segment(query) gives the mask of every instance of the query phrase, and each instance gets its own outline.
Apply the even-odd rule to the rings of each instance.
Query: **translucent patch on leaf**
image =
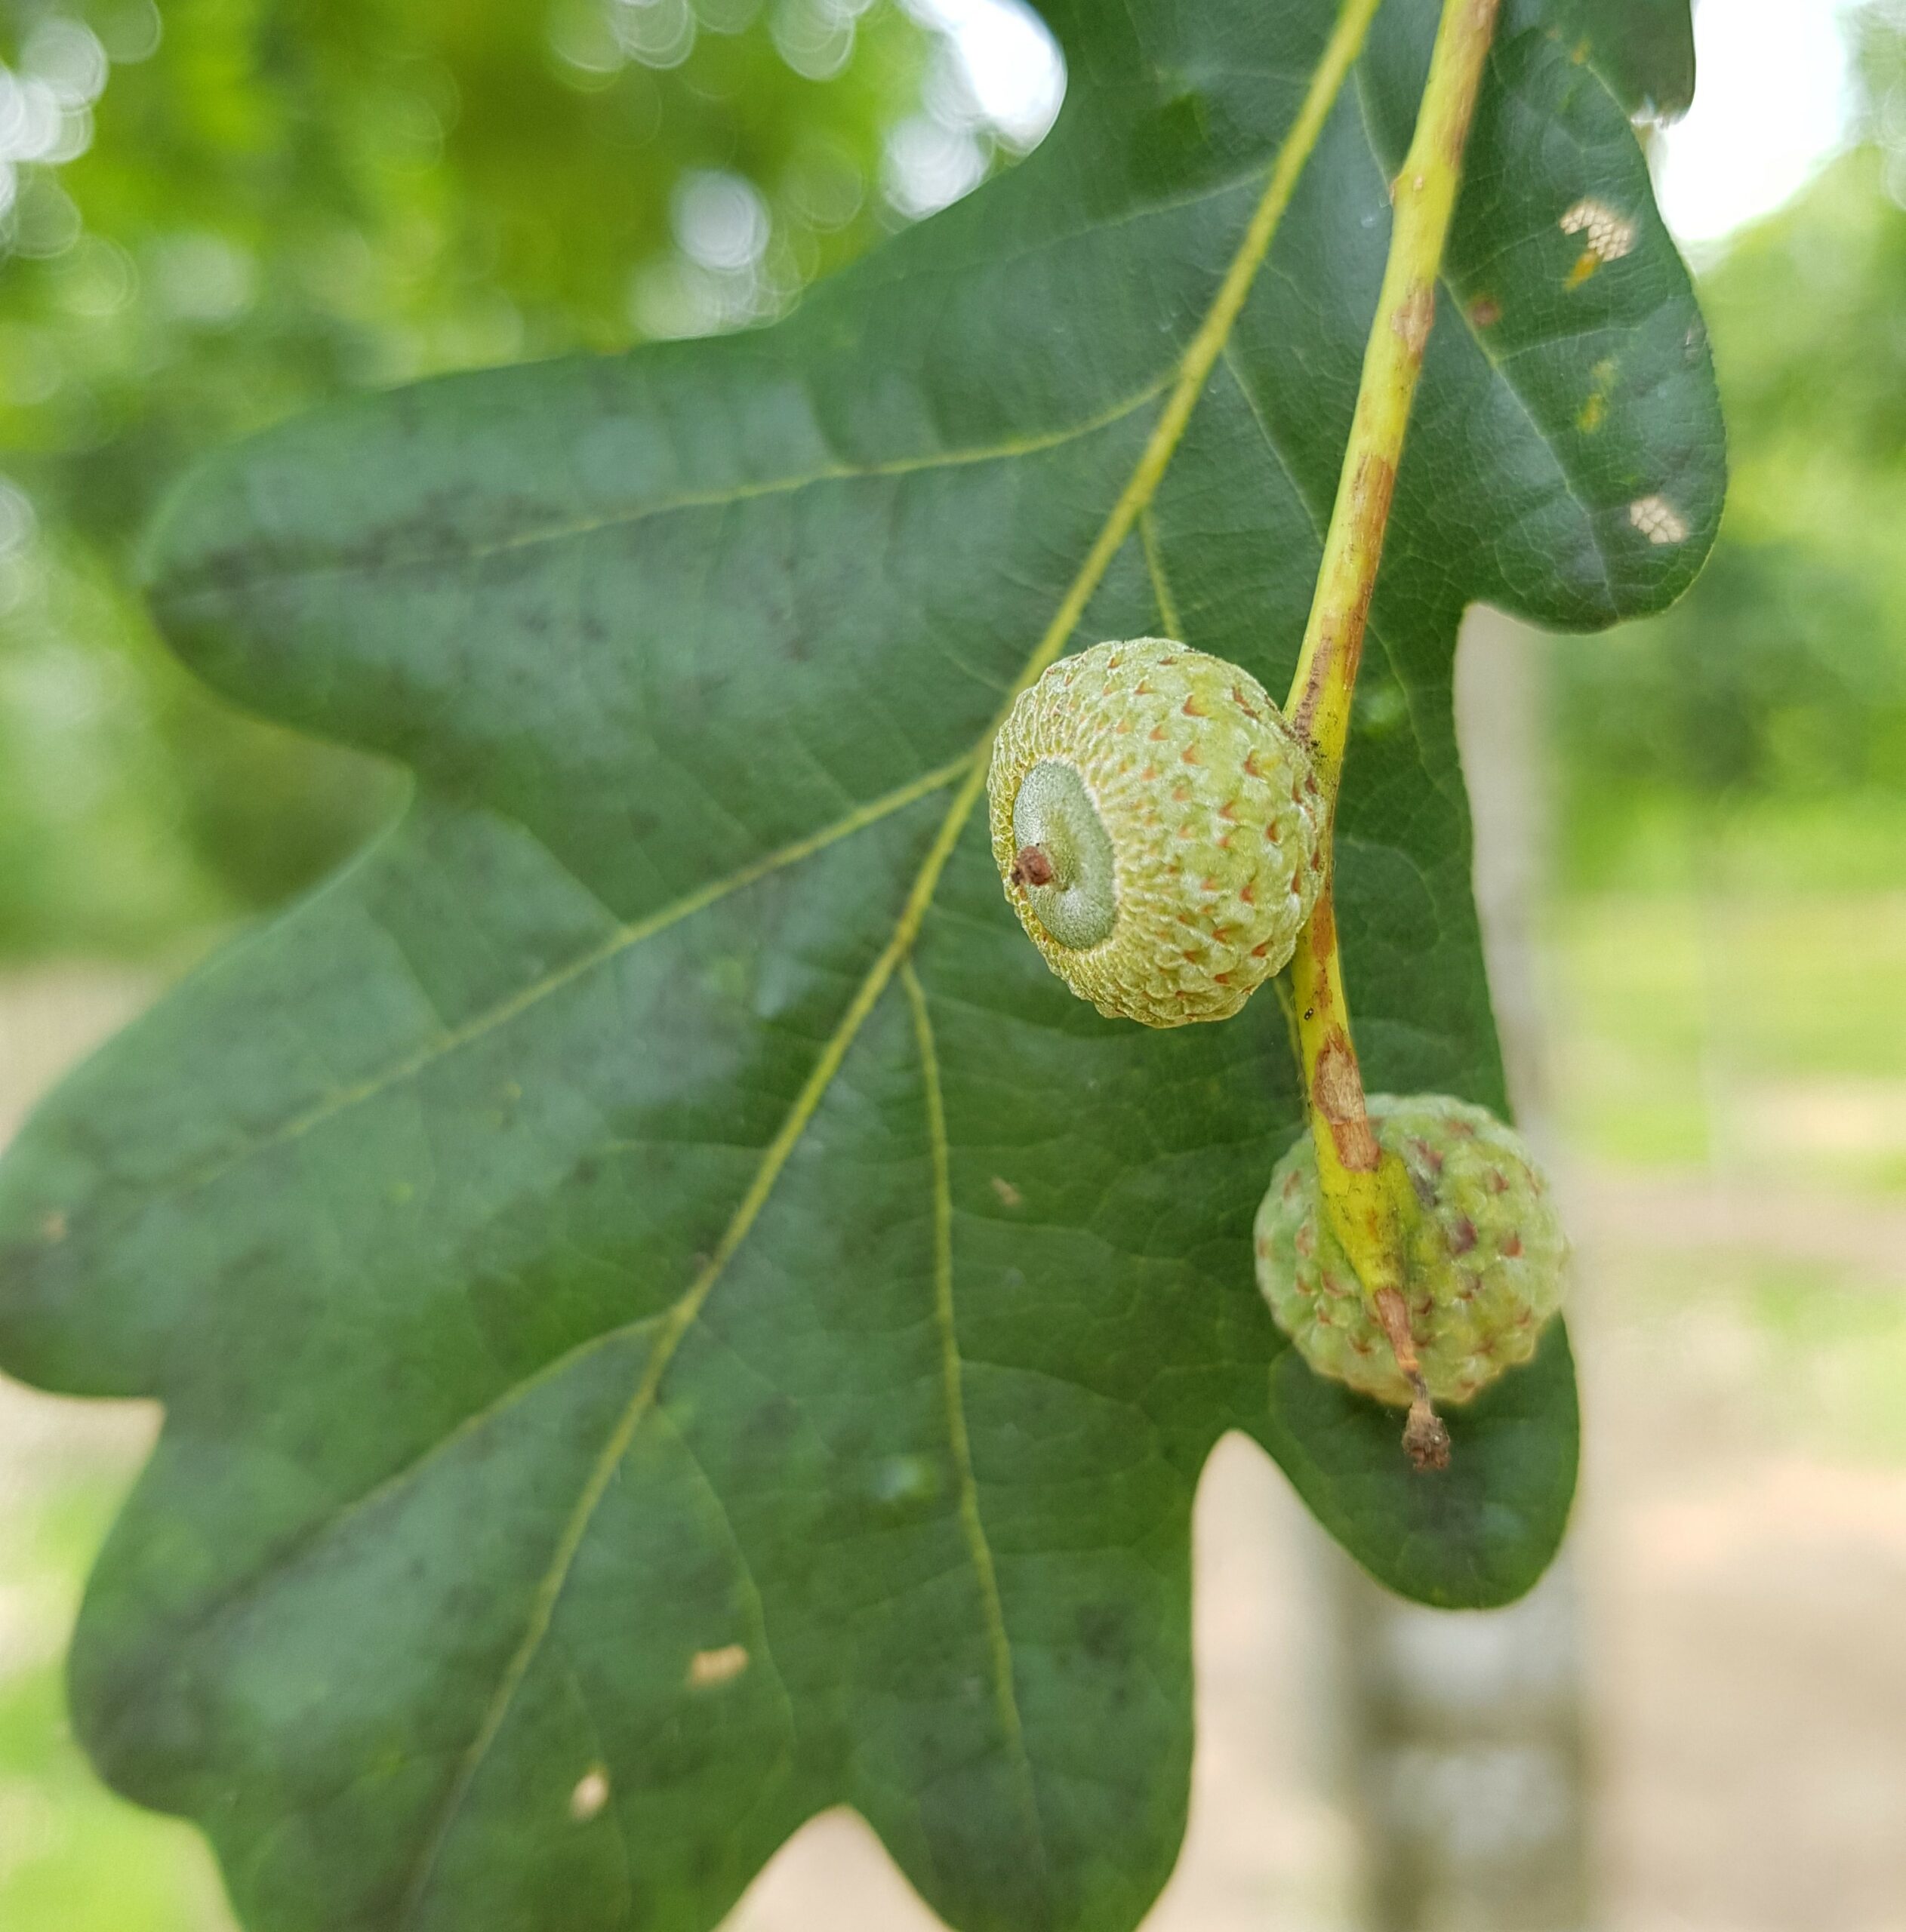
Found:
[[[1573,205],[1561,217],[1559,226],[1564,234],[1585,235],[1587,248],[1602,262],[1617,260],[1632,251],[1637,238],[1636,223],[1593,198],[1584,198]]]
[[[605,1770],[597,1765],[587,1772],[577,1784],[571,1795],[568,1807],[571,1817],[578,1822],[587,1822],[599,1814],[607,1804],[610,1793],[610,1784]]]
[[[710,1688],[729,1681],[744,1672],[750,1661],[747,1647],[737,1643],[719,1647],[696,1653],[690,1661],[687,1676],[688,1687],[694,1689]]]
[[[1627,506],[1630,524],[1656,546],[1680,543],[1689,535],[1688,525],[1677,509],[1661,495],[1653,494],[1636,500]]]
[[[1598,360],[1591,370],[1591,386],[1576,417],[1576,426],[1584,433],[1593,434],[1600,429],[1606,418],[1609,398],[1620,368],[1617,358],[1607,357]]]
[[[1572,205],[1561,217],[1558,226],[1564,234],[1583,235],[1586,246],[1566,278],[1569,287],[1578,286],[1604,263],[1620,259],[1632,251],[1637,239],[1637,223],[1593,197],[1584,197]]]

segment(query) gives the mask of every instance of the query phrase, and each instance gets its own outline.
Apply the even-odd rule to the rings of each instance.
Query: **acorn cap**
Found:
[[[1322,883],[1325,810],[1307,752],[1258,681],[1233,663],[1169,640],[1147,638],[1102,644],[1055,663],[1017,700],[996,740],[988,783],[993,848],[1008,901],[1052,969],[1104,1014],[1160,1027],[1228,1017],[1287,962]]]
[[[1461,1403],[1534,1354],[1541,1333],[1561,1305],[1568,1244],[1544,1182],[1522,1138],[1486,1110],[1448,1096],[1370,1096],[1366,1107],[1381,1146],[1403,1161],[1422,1211],[1412,1239],[1406,1298],[1409,1329],[1429,1394],[1440,1403]],[[1256,1269],[1259,1284],[1277,1323],[1314,1371],[1386,1402],[1406,1407],[1412,1393],[1353,1267],[1329,1227],[1319,1189],[1315,1145],[1306,1132],[1276,1165],[1255,1220]]]

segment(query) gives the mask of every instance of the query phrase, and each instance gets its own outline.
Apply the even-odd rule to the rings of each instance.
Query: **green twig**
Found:
[[[1387,266],[1365,355],[1359,394],[1308,625],[1286,712],[1308,742],[1333,820],[1364,633],[1409,418],[1435,309],[1436,288],[1475,103],[1499,0],[1446,0],[1411,147],[1392,189],[1394,217]],[[1409,1235],[1418,1211],[1400,1161],[1383,1155],[1370,1124],[1342,986],[1332,881],[1329,881],[1292,958],[1292,992],[1322,1192],[1333,1232],[1350,1257],[1414,1392],[1404,1445],[1419,1469],[1446,1464],[1449,1442],[1421,1377],[1408,1320]]]

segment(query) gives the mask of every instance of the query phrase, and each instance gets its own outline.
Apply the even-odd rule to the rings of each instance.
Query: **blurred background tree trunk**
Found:
[[[1579,1588],[1568,1550],[1529,1598],[1501,1611],[1449,1614],[1407,1603],[1383,1590],[1319,1535],[1341,1714],[1337,1771],[1362,1838],[1366,1921],[1373,1932],[1580,1932],[1593,1922],[1589,1878],[1588,1791]],[[1466,620],[1457,662],[1458,728],[1475,822],[1475,875],[1491,984],[1516,1118],[1546,1161],[1553,1160],[1533,932],[1549,844],[1539,646],[1534,636],[1495,612],[1477,608]]]

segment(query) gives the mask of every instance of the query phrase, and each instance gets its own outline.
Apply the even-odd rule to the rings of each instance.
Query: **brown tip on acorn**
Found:
[[[1446,1469],[1451,1460],[1451,1441],[1446,1426],[1435,1412],[1427,1394],[1420,1386],[1411,1405],[1401,1441],[1414,1470],[1421,1474]]]
[[[1020,885],[1043,886],[1052,884],[1056,875],[1050,857],[1036,844],[1021,848],[1017,854],[1011,875],[1012,883]]]
[[[1399,1367],[1413,1392],[1402,1441],[1412,1465],[1419,1474],[1446,1469],[1451,1459],[1451,1442],[1446,1427],[1436,1414],[1418,1359],[1403,1297],[1394,1288],[1385,1287],[1372,1297],[1378,1317],[1389,1340]]]

